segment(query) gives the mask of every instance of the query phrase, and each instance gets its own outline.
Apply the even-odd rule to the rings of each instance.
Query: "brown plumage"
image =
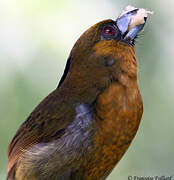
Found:
[[[7,180],[42,180],[75,179],[93,180],[106,178],[123,155],[129,146],[137,131],[142,116],[143,110],[142,100],[137,83],[137,61],[135,55],[133,39],[124,39],[125,36],[119,28],[119,24],[112,20],[105,20],[93,26],[84,33],[75,44],[70,54],[64,74],[57,88],[40,103],[21,126],[17,132],[9,146],[8,152],[9,162],[8,160]]]

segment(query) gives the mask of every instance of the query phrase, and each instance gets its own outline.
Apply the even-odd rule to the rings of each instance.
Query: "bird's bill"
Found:
[[[129,11],[120,16],[116,21],[116,23],[122,35],[122,39],[126,41],[133,41],[137,35],[143,28],[146,22],[147,16],[147,14],[139,14],[140,9],[136,8],[136,9]]]

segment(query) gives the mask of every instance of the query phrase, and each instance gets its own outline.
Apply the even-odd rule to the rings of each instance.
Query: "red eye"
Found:
[[[114,28],[110,27],[105,27],[104,30],[104,34],[107,35],[114,35],[115,33],[115,32]]]

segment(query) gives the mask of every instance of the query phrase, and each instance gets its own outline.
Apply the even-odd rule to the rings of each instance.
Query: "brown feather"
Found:
[[[101,27],[106,24],[114,22],[111,20],[105,20],[93,26],[82,35],[73,48],[70,54],[71,58],[70,69],[61,85],[43,100],[36,108],[22,125],[17,132],[9,146],[8,151],[8,155],[9,159],[7,173],[9,178],[14,175],[17,180],[23,180],[22,177],[26,177],[22,168],[22,163],[25,162],[25,152],[40,143],[47,143],[57,141],[63,137],[67,126],[73,123],[76,115],[75,108],[78,103],[83,103],[92,106],[94,121],[97,126],[93,139],[93,148],[79,157],[84,158],[73,162],[71,166],[79,168],[74,176],[79,178],[83,174],[84,179],[95,179],[101,177],[106,177],[120,159],[130,144],[137,131],[143,110],[142,101],[137,84],[137,63],[134,48],[128,44],[114,40],[105,41],[101,41]],[[79,167],[79,162],[83,163]],[[37,175],[32,175],[31,179]]]

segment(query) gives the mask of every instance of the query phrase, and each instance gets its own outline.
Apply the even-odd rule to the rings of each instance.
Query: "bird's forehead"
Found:
[[[108,20],[104,20],[97,23],[90,27],[85,33],[85,35],[91,35],[92,32],[92,34],[97,32],[101,30],[103,26],[107,25],[108,24],[114,23],[116,22],[111,19],[106,19]]]
[[[106,19],[106,20],[101,21],[96,24],[96,26],[101,26],[112,23],[116,23],[114,20],[110,19]],[[94,24],[94,26],[95,26],[95,25]]]
[[[108,19],[101,21],[92,26],[90,29],[92,29],[96,27],[100,27],[107,24],[111,23],[115,23],[115,21],[111,19]]]

